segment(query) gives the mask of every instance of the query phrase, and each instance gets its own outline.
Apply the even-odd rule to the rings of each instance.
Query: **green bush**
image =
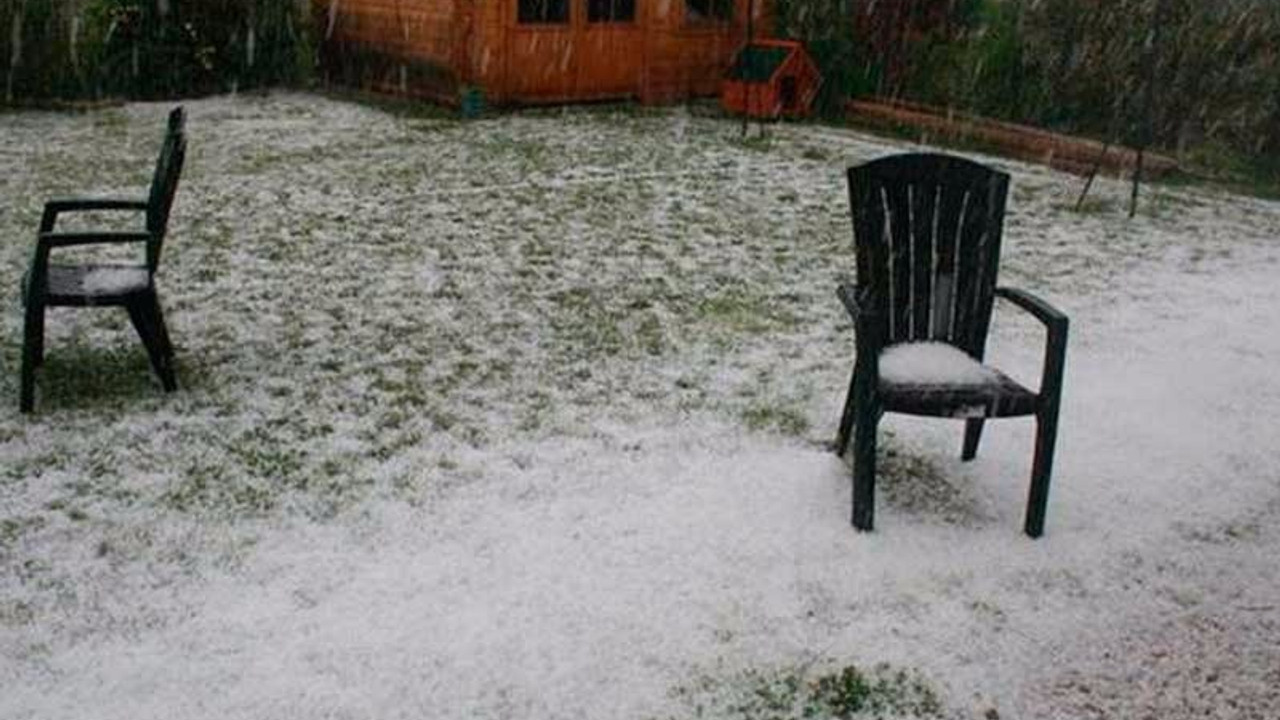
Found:
[[[822,75],[823,82],[817,102],[821,114],[835,114],[841,112],[845,98],[864,92],[868,83],[867,75],[855,51],[855,40],[853,34],[853,0],[776,0],[776,32],[779,36],[794,38],[803,41]]]
[[[867,92],[904,98],[1123,143],[1153,145],[1191,161],[1207,155],[1201,148],[1214,147],[1213,157],[1230,157],[1232,165],[1247,165],[1253,177],[1275,177],[1280,166],[1280,30],[1280,2],[1273,0],[1022,0],[905,0],[894,4],[868,0],[783,0],[779,6],[779,31],[807,42],[827,77],[832,96],[824,107],[838,110],[842,98]],[[1145,93],[1147,60],[1152,61],[1153,93],[1149,119]]]
[[[917,100],[938,100],[948,98],[962,67],[957,56],[964,48],[954,42],[977,22],[981,0],[901,0],[893,3],[876,0],[775,0],[777,34],[804,42],[825,78],[818,108],[826,114],[839,114],[846,98],[863,95],[901,95],[909,89]]]
[[[4,63],[5,103],[36,100],[113,97],[148,98],[188,96],[239,88],[296,83],[307,79],[313,64],[309,3],[301,0],[204,0],[195,3],[172,0],[0,0],[0,62]]]
[[[0,0],[0,64],[3,69],[3,95],[0,100],[11,102],[16,98],[36,96],[58,96],[76,92],[80,85],[78,75],[83,65],[74,61],[75,51],[72,47],[71,36],[62,30],[70,24],[62,0]]]

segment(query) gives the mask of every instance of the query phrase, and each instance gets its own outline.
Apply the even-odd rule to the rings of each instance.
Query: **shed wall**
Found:
[[[325,51],[330,54],[352,50],[385,57],[380,79],[370,83],[382,89],[453,99],[460,84],[478,84],[492,103],[541,103],[635,97],[645,102],[667,102],[717,93],[722,76],[745,37],[747,0],[735,0],[734,20],[726,22],[691,22],[686,15],[686,0],[636,0],[636,20],[625,23],[588,23],[585,16],[586,0],[571,0],[569,24],[535,25],[517,23],[517,0],[342,0]],[[756,0],[756,36],[766,35],[770,24],[768,0]],[[314,0],[319,8],[328,9],[330,0]]]

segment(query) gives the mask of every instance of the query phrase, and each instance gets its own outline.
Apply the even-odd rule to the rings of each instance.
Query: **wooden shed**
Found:
[[[694,96],[713,96],[745,37],[749,0],[313,0],[323,38],[321,55],[324,72],[333,81],[454,103],[463,88],[479,88],[488,102],[499,104],[552,103],[634,97],[645,103],[671,102]],[[756,35],[769,32],[772,8],[770,0],[754,0]]]

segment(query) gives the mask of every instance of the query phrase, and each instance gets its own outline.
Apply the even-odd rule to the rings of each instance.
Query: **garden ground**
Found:
[[[843,169],[905,146],[820,125],[775,126],[768,141],[739,142],[737,123],[678,110],[600,108],[533,112],[471,122],[412,116],[301,93],[189,101],[189,155],[158,283],[178,352],[180,392],[162,394],[122,311],[53,311],[34,417],[18,415],[19,286],[44,198],[120,192],[146,184],[168,106],[143,103],[79,114],[0,114],[0,287],[8,288],[0,339],[0,717],[15,718],[751,717],[761,684],[886,663],[936,695],[946,716],[1015,718],[1270,717],[1280,711],[1280,456],[1273,444],[1280,417],[1280,204],[1196,188],[1149,187],[1137,219],[1124,216],[1126,185],[1102,181],[1083,213],[1072,210],[1079,179],[1039,167],[980,157],[1013,173],[1001,281],[1040,293],[1072,316],[1064,406],[1046,536],[1034,542],[1020,533],[1031,455],[1031,420],[991,422],[976,462],[959,463],[961,423],[886,416],[877,532],[859,535],[849,526],[849,466],[829,451],[852,357],[853,336],[833,289],[853,263]],[[1034,386],[1044,341],[1036,323],[999,304],[988,358]]]

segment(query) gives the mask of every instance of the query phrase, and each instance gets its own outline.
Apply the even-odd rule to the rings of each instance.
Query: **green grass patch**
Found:
[[[1061,205],[1059,209],[1084,215],[1112,215],[1120,212],[1120,204],[1115,198],[1107,197],[1100,197],[1095,194],[1087,195],[1083,202],[1078,205],[1074,199],[1070,204]]]
[[[110,407],[122,408],[129,400],[158,397],[164,394],[150,367],[145,350],[132,334],[132,328],[126,328],[134,344],[103,347],[80,342],[50,344],[46,337],[45,362],[36,374],[37,409],[102,409]]]
[[[624,348],[625,338],[621,325],[625,315],[619,308],[611,307],[604,293],[588,287],[577,287],[555,293],[550,298],[557,311],[550,320],[555,335],[556,346],[562,355],[573,360],[590,360],[618,355]]]
[[[34,516],[19,516],[0,518],[0,550],[5,550],[15,545],[26,533],[39,530],[45,526],[47,522],[43,516],[36,515]]]
[[[736,141],[736,145],[747,150],[766,153],[772,151],[775,147],[772,135],[765,132],[759,132],[759,134],[749,136],[744,138],[740,136]]]
[[[953,477],[932,459],[902,448],[893,441],[893,435],[887,431],[877,450],[877,484],[886,502],[907,513],[928,520],[963,526],[973,525],[986,519],[986,515],[963,477]]]
[[[810,423],[807,417],[797,409],[774,404],[754,404],[742,411],[742,421],[750,429],[754,431],[774,431],[793,436],[803,436],[810,428]]]
[[[691,686],[677,688],[673,694],[689,709],[683,713],[669,716],[669,720],[700,718],[723,720],[848,720],[902,718],[943,718],[942,701],[937,691],[918,671],[879,664],[867,670],[851,665],[825,670],[816,670],[803,666],[764,671],[748,670],[726,679],[704,678]]]
[[[181,470],[178,479],[163,492],[160,499],[162,504],[177,511],[226,517],[245,516],[261,516],[277,506],[279,490],[267,481],[232,472],[229,464],[217,458],[200,457],[192,460]]]
[[[702,300],[696,307],[696,315],[705,323],[710,323],[716,330],[733,335],[751,335],[777,330],[792,329],[798,325],[800,319],[778,300],[784,300],[753,293],[740,286],[732,286]]]

